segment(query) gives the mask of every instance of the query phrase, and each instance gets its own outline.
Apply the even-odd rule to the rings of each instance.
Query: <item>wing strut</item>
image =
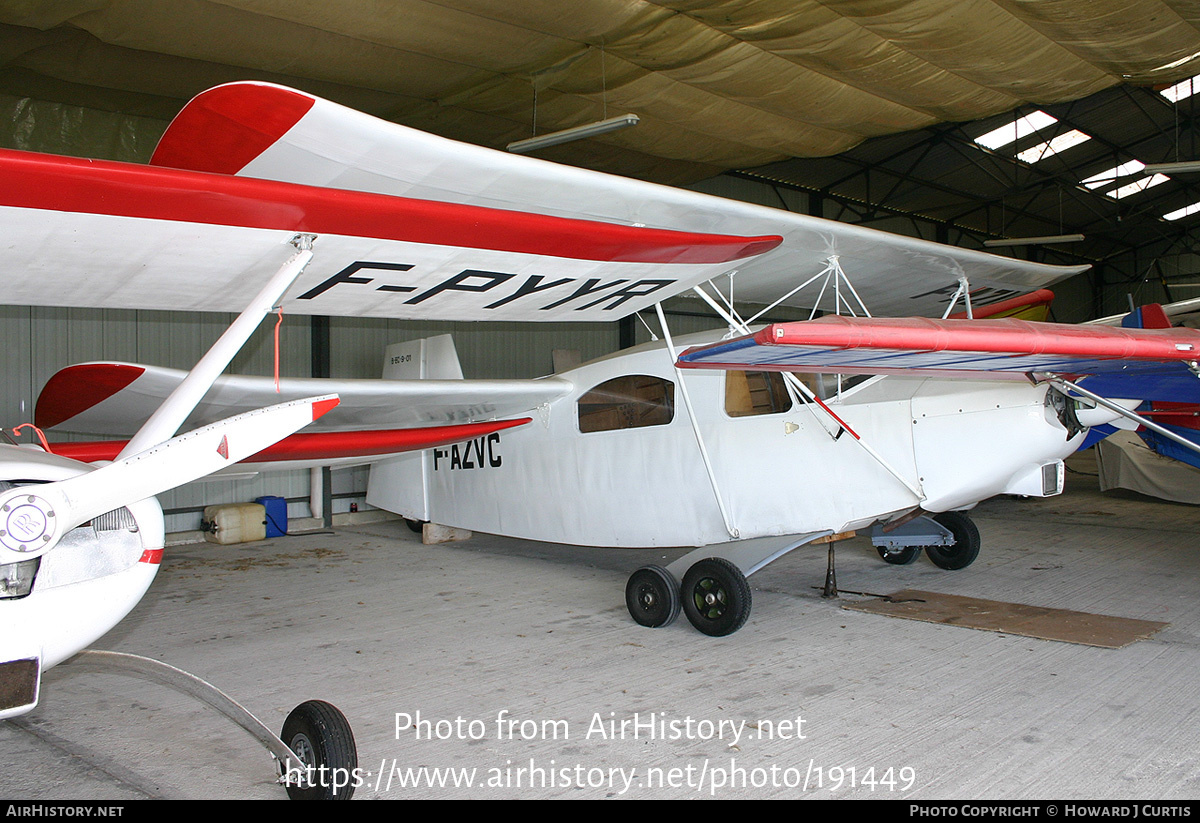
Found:
[[[316,238],[310,234],[297,234],[290,242],[297,249],[271,278],[267,284],[132,438],[118,456],[118,460],[137,454],[172,437],[258,326],[312,259],[312,241]]]
[[[970,287],[968,279],[965,275],[960,274],[958,280],[958,287],[944,313],[942,319],[948,319],[961,296],[964,301],[965,311],[967,319],[974,319],[973,313],[973,309],[970,296]]]
[[[1066,379],[1056,375],[1047,374],[1047,382],[1066,394],[1068,390],[1075,392],[1095,402],[1103,407],[1155,432],[1185,447],[1194,452],[1200,453],[1200,446],[1161,425],[1117,404]]]
[[[793,387],[801,391],[808,399],[826,412],[840,428],[850,433],[854,442],[858,444],[883,468],[903,485],[920,501],[925,501],[925,496],[921,490],[913,485],[844,422],[806,386],[791,374],[785,372],[784,376]],[[751,334],[747,325],[725,310],[705,291],[698,286],[693,288],[694,292],[703,299],[731,326],[743,334]],[[832,259],[831,266],[836,266],[836,259]],[[839,266],[836,271],[841,271]]]
[[[710,458],[705,445],[691,402],[684,376],[678,364],[678,356],[660,303],[656,303],[655,307],[661,328],[679,384],[681,392],[708,476],[723,520],[728,534],[736,540],[741,537],[737,528],[733,526],[722,496]]]

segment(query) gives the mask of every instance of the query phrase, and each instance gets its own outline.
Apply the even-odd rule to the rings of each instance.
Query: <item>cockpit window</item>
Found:
[[[741,417],[781,413],[791,409],[792,402],[782,374],[774,372],[765,372],[727,371],[726,375],[725,392],[725,410],[730,417]]]
[[[672,421],[674,412],[674,383],[661,378],[643,375],[630,375],[612,379],[595,387],[583,395],[578,402],[579,430],[584,433],[665,425]]]
[[[807,388],[807,392],[794,383],[790,390],[786,383],[789,378],[780,372],[750,372],[733,370],[726,372],[725,395],[725,412],[732,417],[743,417],[781,413],[791,410],[794,402],[807,403],[810,393],[823,401],[869,378],[869,375],[841,376],[833,374],[790,373],[790,378]]]

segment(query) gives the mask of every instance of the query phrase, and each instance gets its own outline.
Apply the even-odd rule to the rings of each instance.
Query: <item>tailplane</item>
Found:
[[[454,342],[450,334],[438,336],[389,345],[385,351],[384,365],[382,377],[387,380],[443,379],[464,379]]]

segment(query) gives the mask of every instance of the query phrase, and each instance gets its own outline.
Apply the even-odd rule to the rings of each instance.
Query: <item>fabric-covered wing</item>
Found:
[[[0,151],[0,222],[5,228],[0,270],[6,286],[0,299],[6,304],[164,309],[238,312],[294,250],[290,242],[299,235],[315,235],[313,259],[282,302],[284,313],[459,320],[613,320],[688,288],[780,243],[778,237],[731,237],[628,226],[177,169],[6,151]]]
[[[1089,390],[1108,397],[1189,400],[1200,397],[1200,381],[1189,368],[1200,356],[1200,332],[1189,329],[1132,329],[1097,326],[1073,326],[1008,319],[988,320],[953,320],[858,318],[831,316],[805,322],[770,325],[755,334],[685,351],[680,357],[681,367],[823,372],[828,373],[1023,379],[1031,371],[1071,375],[1089,375],[1086,384]]]
[[[234,474],[250,470],[258,471],[276,465],[287,468],[297,468],[301,466],[343,466],[364,464],[406,452],[463,442],[530,423],[531,417],[510,420],[426,427],[409,429],[305,433],[291,435],[272,446],[247,458],[220,474]],[[100,441],[50,443],[50,449],[53,454],[87,463],[116,460],[128,440],[106,440]]]
[[[700,233],[778,235],[784,239],[779,248],[738,265],[733,291],[739,301],[770,303],[823,268],[826,259],[835,254],[871,312],[890,315],[940,315],[964,274],[971,280],[976,307],[1025,293],[1087,268],[1046,266],[740,202],[588,171],[456,142],[399,126],[297,91],[268,84],[247,82],[220,86],[203,93],[186,106],[165,133],[151,162],[158,165],[496,208]],[[790,304],[808,306],[811,296],[801,293]]]
[[[525,413],[568,393],[573,384],[563,378],[553,377],[532,380],[354,380],[290,378],[280,379],[278,394],[273,378],[233,375],[220,377],[183,426],[188,429],[247,410],[294,398],[337,392],[342,404],[309,430],[346,431],[444,426],[495,420]],[[185,371],[123,363],[91,363],[66,367],[48,381],[38,398],[34,421],[39,427],[106,436],[127,436],[137,429],[187,375]]]

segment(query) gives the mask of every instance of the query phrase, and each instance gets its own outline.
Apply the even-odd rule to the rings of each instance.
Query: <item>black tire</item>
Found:
[[[696,562],[685,574],[681,590],[682,607],[688,619],[696,629],[710,636],[725,636],[736,632],[747,620],[751,610],[751,591],[744,575],[733,563],[722,558],[710,558]]]
[[[626,605],[633,619],[640,625],[652,628],[666,627],[675,621],[680,611],[681,603],[679,589],[672,575],[662,567],[651,565],[639,569],[629,578],[626,588]]]
[[[280,738],[303,762],[302,771],[306,769],[312,779],[305,783],[291,780],[285,786],[290,799],[297,800],[351,800],[358,779],[356,746],[351,728],[344,715],[334,705],[314,699],[298,705],[285,720]]]
[[[938,567],[947,570],[959,570],[967,567],[977,558],[980,548],[980,537],[977,527],[967,515],[961,512],[951,511],[935,515],[933,519],[952,533],[955,542],[948,546],[926,546],[926,552],[930,560]]]
[[[409,530],[417,534],[422,534],[424,521],[417,520],[413,519],[405,518],[405,522]]]
[[[920,554],[922,550],[919,546],[897,549],[889,552],[884,547],[878,546],[877,550],[882,559],[889,564],[898,565],[908,565],[914,562]]]

